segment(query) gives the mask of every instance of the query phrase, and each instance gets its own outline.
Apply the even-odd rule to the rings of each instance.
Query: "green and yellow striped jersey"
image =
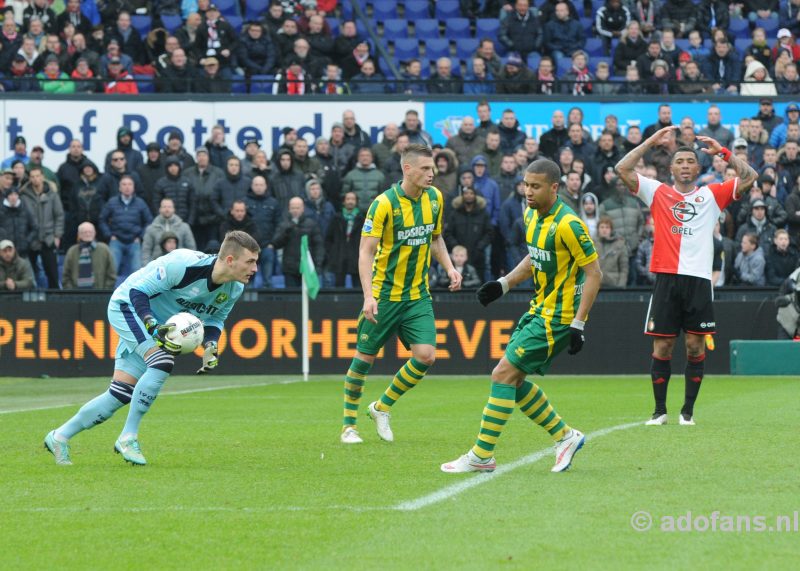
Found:
[[[430,296],[428,285],[428,272],[431,255],[431,241],[441,235],[443,204],[441,192],[433,186],[425,189],[417,200],[409,198],[397,183],[376,198],[370,206],[361,235],[380,238],[373,266],[372,295],[377,299],[396,301],[416,300]]]
[[[541,316],[547,320],[566,325],[570,324],[580,303],[585,277],[582,267],[597,259],[595,247],[584,222],[559,198],[545,216],[541,217],[536,209],[526,208],[523,215],[526,228],[526,240],[531,260],[531,267],[535,292],[531,304],[530,313]]]

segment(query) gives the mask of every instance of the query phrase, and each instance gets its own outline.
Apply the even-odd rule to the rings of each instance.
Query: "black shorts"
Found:
[[[654,289],[650,301],[645,326],[645,334],[666,337],[676,337],[682,330],[688,333],[702,335],[715,333],[715,321],[713,307],[713,290],[710,280],[693,276],[659,273],[656,277]]]

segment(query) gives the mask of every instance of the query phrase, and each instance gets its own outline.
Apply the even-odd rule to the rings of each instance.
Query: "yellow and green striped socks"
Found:
[[[492,382],[490,396],[484,409],[478,437],[475,444],[472,448],[472,452],[481,459],[487,459],[492,457],[497,441],[513,411],[515,403],[515,386]]]
[[[344,385],[344,405],[343,428],[350,426],[355,426],[357,422],[357,415],[360,402],[366,377],[370,370],[371,364],[354,357],[346,375]]]
[[[386,390],[376,405],[377,409],[387,413],[390,409],[401,396],[414,387],[422,380],[429,367],[421,363],[412,357],[395,375],[391,384]]]
[[[525,379],[516,390],[516,403],[522,412],[537,424],[547,430],[554,440],[560,440],[571,429],[557,413],[553,407],[549,402],[546,395],[539,386],[526,380]]]

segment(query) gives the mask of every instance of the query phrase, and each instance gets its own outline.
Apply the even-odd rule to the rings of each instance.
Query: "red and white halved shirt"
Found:
[[[650,271],[654,273],[677,274],[711,279],[713,256],[713,232],[721,212],[734,200],[739,183],[739,178],[695,188],[685,195],[669,185],[638,175],[638,189],[635,194],[650,207],[654,225],[654,240]]]

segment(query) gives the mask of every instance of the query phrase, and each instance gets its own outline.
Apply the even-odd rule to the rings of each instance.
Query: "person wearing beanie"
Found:
[[[305,214],[319,224],[322,236],[327,235],[328,228],[335,214],[334,208],[330,202],[325,199],[321,183],[317,178],[313,177],[305,183]]]
[[[165,175],[165,169],[160,146],[157,142],[149,142],[146,147],[146,162],[137,169],[146,196],[152,197],[155,187],[157,181]],[[152,213],[156,213],[156,208],[152,206],[152,200],[150,205]]]
[[[193,224],[195,211],[194,190],[190,182],[182,173],[183,169],[180,159],[176,156],[168,156],[164,161],[166,174],[156,182],[152,198],[152,205],[154,209],[160,207],[163,198],[171,198],[174,203],[174,209],[178,216],[189,224]]]
[[[116,148],[106,154],[104,172],[108,172],[112,167],[112,155],[116,152],[120,152],[124,154],[126,161],[126,166],[129,172],[136,172],[141,165],[144,164],[141,153],[137,150],[133,148],[133,134],[128,127],[122,126],[117,131],[117,143]]]
[[[22,204],[18,188],[12,187],[6,192],[4,196],[0,195],[2,202],[0,209],[0,237],[11,240],[15,245],[17,254],[27,259],[30,246],[38,238],[38,225],[31,211]]]

